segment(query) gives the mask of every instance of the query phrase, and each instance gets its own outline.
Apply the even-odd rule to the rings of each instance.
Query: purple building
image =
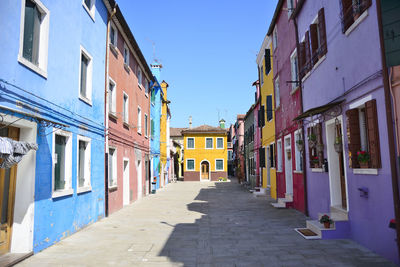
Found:
[[[297,22],[298,31],[299,71],[302,87],[302,100],[304,113],[296,119],[304,122],[306,138],[303,147],[306,151],[307,203],[309,216],[314,220],[307,221],[307,227],[323,238],[349,238],[385,257],[398,263],[398,258],[395,229],[389,228],[389,221],[395,217],[394,210],[389,154],[389,149],[382,70],[376,3],[370,0],[351,1],[337,0],[304,1],[300,0],[290,17]],[[334,221],[327,230],[318,220],[325,213]]]

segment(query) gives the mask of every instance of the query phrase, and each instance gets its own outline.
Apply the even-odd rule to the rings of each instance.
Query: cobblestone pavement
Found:
[[[18,266],[393,266],[389,262],[350,240],[305,240],[292,228],[305,226],[305,216],[294,210],[273,209],[266,198],[256,198],[234,181],[230,182],[181,182],[170,184],[166,188],[127,207],[105,219],[88,227],[22,262]]]

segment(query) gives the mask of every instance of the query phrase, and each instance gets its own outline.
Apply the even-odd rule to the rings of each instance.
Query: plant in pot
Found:
[[[335,139],[334,148],[337,153],[341,153],[343,149],[342,143],[342,139],[341,136],[337,136]]]
[[[326,215],[321,216],[320,220],[319,221],[322,225],[323,223],[325,228],[330,228],[330,226],[333,222],[333,221],[329,216],[325,214]]]
[[[318,156],[311,156],[311,161],[313,165],[312,167],[314,168],[318,168],[319,163],[319,159]]]
[[[303,140],[300,139],[296,141],[296,145],[299,151],[302,152],[304,148],[304,145]]]
[[[357,152],[357,158],[360,165],[360,168],[368,168],[370,157],[369,153],[366,151],[365,151],[362,150]]]
[[[308,140],[309,146],[310,148],[314,148],[315,147],[317,142],[316,141],[317,138],[315,134],[312,133],[308,135]]]

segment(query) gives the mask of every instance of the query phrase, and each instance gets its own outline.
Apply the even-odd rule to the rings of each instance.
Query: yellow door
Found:
[[[209,180],[209,166],[208,162],[202,162],[201,165],[201,179],[204,180]]]
[[[13,216],[15,195],[16,175],[17,166],[16,165],[9,169],[0,169],[0,202],[1,200],[0,209],[0,254],[9,253],[12,230]],[[15,140],[19,140],[19,129],[14,127],[8,127],[0,129],[0,136],[5,137],[9,137]],[[1,162],[4,159],[0,159]]]

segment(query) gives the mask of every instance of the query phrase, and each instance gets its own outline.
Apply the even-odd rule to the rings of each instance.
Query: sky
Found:
[[[278,0],[148,0],[144,1],[132,0],[116,0],[148,64],[153,63],[154,55],[163,66],[161,74],[161,80],[165,80],[169,85],[167,98],[171,101],[171,127],[188,127],[189,116],[192,116],[193,127],[205,124],[217,127],[219,119],[224,118],[227,126],[236,121],[237,114],[245,114],[254,102],[254,95],[255,89],[251,84],[258,79],[256,57],[270,24],[276,5]]]

